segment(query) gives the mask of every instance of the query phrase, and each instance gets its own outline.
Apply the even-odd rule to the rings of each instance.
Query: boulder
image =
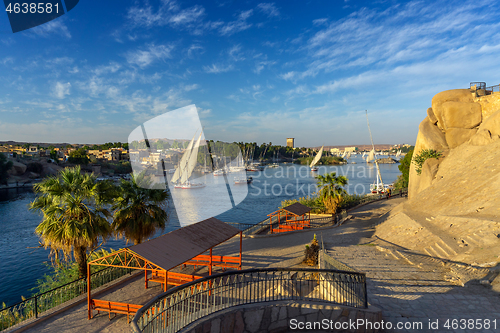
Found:
[[[448,101],[441,104],[441,114],[443,121],[442,125],[446,132],[450,128],[460,128],[471,129],[477,126],[481,123],[482,119],[481,105],[478,103],[472,103],[452,101]]]
[[[446,140],[445,135],[427,116],[420,124],[414,151],[414,156],[425,149],[432,149],[443,152],[445,155],[449,149]],[[413,162],[410,166],[409,183],[408,194],[409,200],[419,192],[421,176],[417,174]]]
[[[420,148],[418,151],[424,149],[433,149],[439,151],[448,150],[448,146],[445,135],[427,116],[419,125],[419,133],[415,147],[419,146]],[[415,148],[415,153],[417,150]]]
[[[435,95],[432,100],[432,110],[438,121],[437,125],[440,129],[444,129],[443,124],[442,109],[441,107],[443,103],[451,101],[460,102],[464,102],[469,103],[474,102],[473,97],[469,89],[455,89],[453,90],[449,90],[441,92]]]
[[[474,135],[473,135],[469,141],[469,144],[476,146],[484,146],[489,144],[499,139],[500,137],[497,135],[492,135],[490,131],[486,129],[481,129],[483,130],[478,130],[478,132]]]
[[[428,108],[427,111],[427,116],[432,124],[435,125],[437,124],[438,120],[433,111],[432,108]]]
[[[439,165],[443,158],[438,159],[434,158],[429,158],[424,162],[420,176],[418,188],[418,192],[421,192],[430,186],[431,186],[435,178],[439,168]]]
[[[473,135],[477,133],[477,129],[452,128],[450,128],[446,131],[445,135],[446,137],[446,141],[450,149],[453,149],[470,140]]]
[[[12,168],[7,172],[11,175],[18,176],[23,175],[26,171],[27,167],[26,165],[16,161],[11,161],[13,162],[13,165]]]
[[[484,129],[488,130],[491,134],[492,136],[496,136],[500,135],[500,111],[497,111],[483,121],[484,122],[480,125],[478,130],[480,131]]]

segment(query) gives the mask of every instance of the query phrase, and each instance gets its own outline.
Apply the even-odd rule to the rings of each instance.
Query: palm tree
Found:
[[[72,251],[75,260],[78,264],[80,277],[86,276],[87,270],[87,261],[88,251],[96,248],[101,238],[104,242],[111,234],[111,227],[108,219],[112,215],[105,206],[111,204],[115,193],[114,186],[108,182],[98,182],[95,174],[81,174],[81,169],[78,167],[62,169],[57,176],[47,178],[33,187],[38,196],[29,206],[30,210],[43,213],[43,219],[34,232],[40,235],[44,246],[56,253],[61,250],[67,258]]]
[[[347,185],[348,181],[347,177],[343,176],[337,176],[335,172],[324,175],[319,175],[315,177],[317,180],[317,184],[319,188],[319,197],[323,199],[325,206],[330,213],[335,213],[342,200],[343,195],[347,193],[346,192],[343,187]]]
[[[151,183],[142,173],[135,177],[132,175],[131,181],[122,180],[119,186],[119,193],[113,206],[114,216],[112,226],[113,230],[120,236],[125,237],[128,241],[132,240],[135,244],[139,244],[145,239],[153,235],[160,228],[164,230],[167,220],[167,214],[161,206],[168,197],[167,190],[149,189]]]

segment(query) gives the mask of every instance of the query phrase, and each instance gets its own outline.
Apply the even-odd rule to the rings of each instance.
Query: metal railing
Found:
[[[87,292],[87,283],[86,278],[81,278],[45,292],[36,295],[13,305],[0,310],[0,331],[31,318],[38,318],[39,314],[77,297]],[[94,289],[99,287],[120,277],[132,272],[132,269],[116,268],[111,267],[92,273],[91,287]]]
[[[491,94],[495,92],[500,92],[500,85],[493,85],[495,86],[486,87],[485,89],[486,95]]]
[[[475,86],[477,90],[484,89],[486,88],[486,83],[484,82],[470,82],[470,88],[473,88]]]
[[[290,300],[327,302],[361,308],[367,308],[366,277],[363,273],[321,269],[295,269],[271,268],[269,269],[253,269],[228,272],[210,276],[172,289],[156,297],[138,311],[131,324],[134,333],[145,332],[151,333],[162,332],[172,333],[177,332],[196,320],[221,310],[241,305],[273,301],[285,301]]]

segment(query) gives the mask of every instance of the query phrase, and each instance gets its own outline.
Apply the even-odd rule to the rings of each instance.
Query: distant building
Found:
[[[287,138],[287,147],[295,148],[294,147],[294,138]]]
[[[330,151],[332,154],[338,154],[340,153],[340,149],[338,148],[331,148]]]
[[[345,147],[344,151],[347,152],[355,152],[357,149],[357,147]]]

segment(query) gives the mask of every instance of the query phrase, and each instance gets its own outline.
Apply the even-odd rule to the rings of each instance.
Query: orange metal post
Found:
[[[145,271],[145,289],[148,289],[148,280],[147,275],[148,273],[146,268]]]
[[[89,320],[92,318],[91,301],[91,291],[90,272],[90,265],[91,264],[87,263],[87,289],[88,307],[88,318]]]
[[[209,267],[209,275],[212,275],[212,260],[213,262],[212,253],[212,248],[210,248],[210,253],[209,251],[210,256]]]
[[[164,290],[166,293],[167,289],[168,275],[168,271],[165,271],[165,279]]]
[[[270,233],[272,234],[273,233],[272,222],[272,216],[270,216]]]
[[[240,253],[239,264],[239,270],[243,269],[242,268],[242,231],[240,231],[240,251],[239,255]]]

